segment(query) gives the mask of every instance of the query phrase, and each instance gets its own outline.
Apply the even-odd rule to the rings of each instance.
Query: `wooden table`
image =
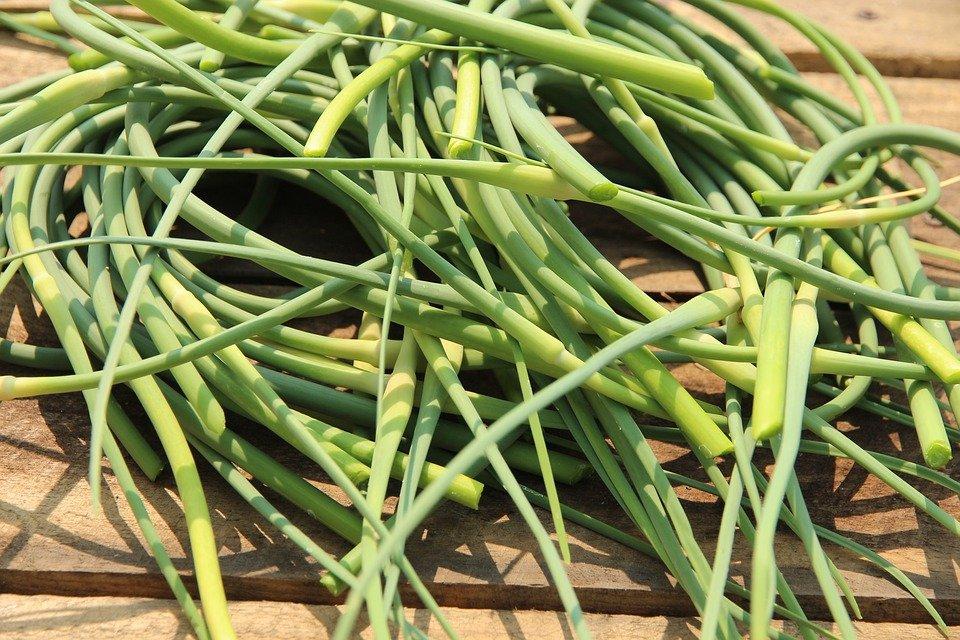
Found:
[[[108,473],[103,514],[92,516],[85,470],[88,416],[78,395],[1,403],[0,416],[0,638],[161,639],[192,637],[139,538],[131,515]],[[423,534],[408,545],[409,558],[465,638],[569,638],[557,597],[548,582],[530,536],[506,500],[489,489],[478,512],[447,506],[425,523]],[[839,3],[828,0],[782,0],[783,4],[802,10],[857,45],[888,76],[908,119],[960,130],[960,1],[861,0]],[[234,620],[242,638],[324,638],[336,620],[337,602],[317,584],[315,567],[207,472],[208,495]],[[883,484],[846,462],[803,458],[797,468],[816,522],[834,527],[877,550],[901,567],[930,595],[950,624],[960,625],[960,544],[893,494]],[[694,638],[696,626],[691,605],[657,563],[580,528],[570,526],[573,561],[568,570],[597,638]],[[703,290],[690,262],[638,233],[625,238],[622,225],[592,212],[577,216],[595,240],[642,288],[676,300]],[[858,596],[865,621],[858,624],[863,638],[939,638],[910,596],[853,556],[830,550]],[[145,501],[177,566],[190,575],[179,505],[168,474],[154,484],[138,478]],[[0,299],[0,321],[9,338],[41,343],[54,340],[46,321],[22,288]],[[60,56],[41,46],[0,33],[1,78],[11,82],[64,63]],[[810,615],[826,614],[802,550],[791,536],[778,538],[779,559]],[[780,24],[759,17],[765,29],[817,85],[840,92],[839,79],[826,73],[811,47]],[[847,426],[858,441],[881,452],[916,451],[914,435],[855,415]],[[628,527],[616,505],[596,483],[570,488],[571,503],[589,505],[594,515]],[[694,527],[705,542],[715,535],[719,510],[706,495],[682,490]],[[343,221],[336,216],[317,227],[321,254],[344,246]],[[253,289],[275,286],[255,271],[224,262],[218,274]],[[708,396],[719,393],[719,383],[692,365],[676,369],[686,385]],[[343,553],[347,546],[304,517],[294,521],[330,551]],[[675,469],[693,468],[682,450],[663,444],[657,453]],[[960,498],[924,485],[923,489],[949,511],[960,517]],[[943,177],[960,174],[960,159],[939,156]],[[325,481],[283,450],[276,454],[323,486]],[[943,242],[935,228],[917,220],[914,233]],[[348,332],[354,328],[349,317],[315,329]],[[943,202],[955,212],[960,210],[960,189],[946,191]],[[5,0],[0,9],[38,8],[21,0]],[[936,276],[955,285],[960,274],[940,268]],[[411,617],[425,627],[429,618],[422,611],[410,610]],[[750,570],[740,561],[731,568],[738,580]],[[266,229],[277,237],[298,224]],[[740,548],[734,558],[750,557]]]

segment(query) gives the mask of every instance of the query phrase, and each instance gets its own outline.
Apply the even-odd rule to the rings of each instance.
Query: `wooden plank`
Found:
[[[0,640],[83,640],[88,638],[100,640],[183,640],[191,636],[172,601],[111,597],[72,598],[0,595]],[[248,640],[327,640],[337,620],[339,609],[333,606],[249,601],[230,603],[230,611],[239,636]],[[559,613],[545,611],[479,610],[445,608],[444,612],[462,640],[549,640],[570,636],[569,626]],[[584,619],[597,639],[634,638],[671,640],[695,638],[696,619],[658,616],[650,617],[587,613]],[[894,623],[856,623],[859,636],[871,640],[936,640],[942,637],[929,626]],[[445,638],[443,632],[425,610],[406,609],[405,615],[423,629],[429,638]],[[796,632],[792,625],[777,625],[788,632]],[[358,637],[371,638],[368,628]]]
[[[863,53],[884,74],[890,76],[960,78],[960,45],[955,36],[960,26],[960,8],[954,0],[924,0],[920,2],[905,2],[901,0],[858,0],[851,2],[836,2],[829,0],[778,0],[777,4],[804,16],[844,39]],[[793,28],[784,22],[760,12],[737,7],[765,35],[781,48],[801,71],[832,71],[812,44]],[[717,28],[717,23],[681,0],[660,0],[663,4],[680,14],[693,18],[695,22]]]
[[[4,65],[0,73],[0,86],[6,86],[48,71],[67,67],[65,58],[55,50],[47,46],[14,35],[9,32],[0,30],[0,52]]]

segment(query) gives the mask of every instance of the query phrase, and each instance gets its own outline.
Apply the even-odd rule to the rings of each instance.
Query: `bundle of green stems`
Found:
[[[960,261],[956,251],[912,240],[907,223],[924,213],[958,234],[960,220],[938,206],[943,186],[924,148],[960,154],[960,133],[903,122],[895,96],[870,62],[837,35],[770,0],[685,0],[727,28],[722,35],[648,0],[128,0],[140,13],[115,17],[107,1],[52,0],[49,12],[0,15],[0,24],[65,51],[71,67],[0,89],[1,292],[21,279],[45,311],[60,341],[55,347],[0,340],[0,360],[37,374],[0,376],[2,400],[81,391],[90,413],[89,479],[95,505],[101,500],[101,465],[105,456],[151,552],[198,638],[233,639],[200,467],[211,465],[239,496],[317,564],[321,588],[347,595],[333,638],[350,638],[363,610],[374,638],[423,636],[405,616],[398,586],[406,582],[452,638],[456,633],[405,555],[405,543],[446,500],[475,510],[485,489],[505,492],[528,528],[577,638],[591,636],[568,573],[570,523],[658,559],[692,601],[705,639],[788,637],[771,620],[790,620],[800,638],[856,637],[857,599],[830,556],[852,554],[883,571],[918,601],[942,631],[946,624],[911,578],[875,551],[813,520],[795,469],[799,457],[846,457],[955,537],[960,523],[922,490],[935,485],[956,493],[960,484],[943,471],[959,439],[960,361],[947,321],[960,319],[960,290],[930,281],[917,252]],[[594,245],[569,216],[583,201],[629,236],[637,227],[701,265],[705,293],[670,307],[644,292]],[[357,265],[301,254],[257,231],[289,215],[287,191],[307,193],[296,219],[352,226],[371,256]],[[182,504],[200,602],[195,602],[162,543],[135,484],[154,480],[169,468]],[[779,18],[811,43],[845,84],[851,103],[808,82],[743,9]],[[831,629],[810,621],[778,563],[781,536],[798,539],[833,620]],[[898,457],[868,450],[835,424],[852,410],[873,416],[876,430],[909,427],[917,435]],[[240,423],[266,429],[325,475],[342,496],[331,496],[237,432]],[[250,261],[286,285],[275,297],[219,281],[207,266],[218,256]],[[621,508],[631,526],[619,529],[564,501],[562,488],[589,478]],[[556,130],[554,114],[571,117],[612,149],[610,167],[587,159]],[[276,496],[355,546],[337,558],[277,509]],[[726,386],[720,402],[697,397],[675,375],[673,365],[691,361]],[[360,327],[352,339],[311,332],[296,320],[345,313]],[[687,448],[700,467],[697,480],[662,467],[657,441]],[[201,196],[218,185],[247,193],[242,208],[225,212]],[[127,385],[146,419],[136,425],[113,391]],[[720,509],[679,500],[681,485],[715,495]],[[720,513],[709,533],[691,524],[691,508]],[[745,585],[730,579],[734,562],[750,561]],[[71,233],[81,212],[89,222],[80,238]],[[736,539],[745,541],[751,557],[735,557]]]

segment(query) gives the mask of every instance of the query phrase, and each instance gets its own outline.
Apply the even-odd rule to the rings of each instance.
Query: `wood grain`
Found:
[[[955,35],[960,27],[960,11],[955,0],[854,0],[843,2],[827,0],[778,0],[776,4],[806,17],[842,38],[866,55],[883,74],[890,76],[960,78],[960,46]],[[785,22],[757,11],[736,7],[765,35],[778,45],[801,71],[831,71],[819,53],[809,41]],[[662,4],[681,14],[692,18],[695,22],[717,28],[717,23],[681,0],[661,0]]]
[[[0,57],[3,61],[3,68],[0,72],[0,86],[6,86],[45,72],[67,67],[65,58],[54,49],[24,37],[17,36],[9,32],[0,30]]]

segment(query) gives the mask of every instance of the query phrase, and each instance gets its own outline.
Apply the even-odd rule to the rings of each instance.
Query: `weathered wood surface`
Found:
[[[857,0],[842,2],[827,0],[778,0],[776,4],[805,16],[841,37],[864,53],[883,74],[890,76],[960,78],[960,45],[955,36],[960,26],[960,17],[955,0]],[[830,71],[828,67],[812,44],[791,27],[780,20],[754,10],[742,9],[754,25],[779,46],[801,71]],[[710,19],[680,0],[664,0],[661,2],[679,13],[693,17],[698,23],[716,26]]]
[[[89,637],[101,640],[125,640],[148,637],[154,640],[185,640],[191,636],[171,601],[113,597],[68,598],[0,595],[0,640],[64,640]],[[230,610],[239,635],[247,640],[326,640],[340,611],[334,606],[249,601],[230,603]],[[569,628],[560,613],[541,611],[479,610],[446,608],[444,612],[463,640],[503,640],[519,638],[530,640],[550,640],[569,637]],[[696,636],[696,619],[656,616],[647,617],[611,614],[586,614],[586,622],[598,640],[633,638],[645,640],[693,640]],[[857,628],[863,638],[871,640],[936,640],[942,636],[928,626],[897,623],[858,623]],[[446,637],[424,610],[406,610],[406,616],[424,629],[430,639]],[[369,631],[359,637],[370,638]],[[794,631],[788,624],[784,630]]]

